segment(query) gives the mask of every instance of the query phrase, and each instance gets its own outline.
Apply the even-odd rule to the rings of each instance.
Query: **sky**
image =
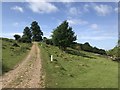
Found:
[[[117,45],[118,35],[118,4],[115,2],[45,2],[47,1],[39,2],[32,2],[35,0],[27,0],[27,2],[2,2],[2,37],[13,38],[14,38],[13,35],[16,34],[22,35],[23,31],[26,26],[29,26],[30,28],[30,24],[34,21],[37,21],[40,27],[43,32],[44,36],[48,38],[51,38],[52,33],[53,29],[54,29],[58,26],[65,20],[66,20],[69,22],[69,26],[73,28],[73,30],[77,36],[77,42],[79,43],[83,43],[88,42],[93,46],[107,50],[111,49]]]

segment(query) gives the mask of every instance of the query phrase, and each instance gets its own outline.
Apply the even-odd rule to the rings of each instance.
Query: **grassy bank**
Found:
[[[42,43],[41,45],[40,43],[41,52],[44,71],[46,75],[45,81],[46,87],[53,88],[90,88],[117,88],[118,86],[118,63],[116,62],[114,62],[109,59],[105,57],[96,55],[92,53],[88,53],[88,52],[74,50],[69,48],[67,51],[67,53],[63,52],[56,47],[54,46],[47,45]],[[54,61],[52,62],[50,62],[50,55],[53,55]]]
[[[22,60],[24,59],[22,58],[26,58],[25,57],[30,49],[30,48],[32,45],[32,44],[18,43],[16,44],[18,45],[15,45],[16,41],[11,39],[4,38],[3,40],[2,38],[2,71],[3,73],[7,72],[12,69],[13,69],[13,67],[17,64]]]

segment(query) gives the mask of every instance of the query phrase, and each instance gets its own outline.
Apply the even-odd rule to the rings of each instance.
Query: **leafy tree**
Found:
[[[43,42],[46,42],[47,38],[48,37],[43,37]]]
[[[93,48],[91,47],[93,46],[89,46],[91,45],[87,42],[82,45],[82,50],[86,51],[91,52]]]
[[[53,45],[53,43],[52,39],[47,39],[46,42],[46,44]]]
[[[15,40],[18,40],[22,37],[20,35],[16,34],[14,36]]]
[[[31,25],[32,37],[33,35],[32,40],[35,41],[41,41],[42,40],[43,32],[41,30],[39,24],[38,26],[38,22],[34,21],[33,21]]]
[[[52,39],[49,39],[45,37],[43,37],[43,42],[47,43],[45,44],[53,45],[53,43]]]
[[[101,50],[100,48],[98,53],[102,55],[106,55],[106,51],[102,49]]]
[[[82,45],[81,47],[82,44],[75,42],[73,44],[72,43],[70,47],[73,49],[80,50],[82,50]]]
[[[29,28],[30,27],[25,27],[24,32],[23,30],[22,42],[23,42],[26,43],[24,42],[31,43],[31,40],[32,34]]]
[[[67,21],[64,21],[63,23],[56,28],[53,32],[52,38],[53,42],[54,45],[59,46],[60,49],[65,50],[66,50],[66,48],[70,46],[76,39],[76,36],[74,36],[74,32],[72,31],[72,27],[69,27],[69,26]]]
[[[93,50],[94,53],[98,53],[99,51],[100,50],[96,47],[94,47]]]

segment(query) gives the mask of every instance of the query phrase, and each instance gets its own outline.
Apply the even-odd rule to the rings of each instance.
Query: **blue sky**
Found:
[[[22,35],[23,29],[26,27],[24,26],[28,26],[30,27],[31,22],[35,20],[36,21],[39,23],[41,29],[46,37],[50,38],[51,34],[52,31],[65,20],[67,20],[75,33],[76,36],[77,34],[77,42],[82,43],[88,42],[93,46],[94,46],[105,49],[107,50],[112,48],[117,44],[118,36],[118,11],[117,3],[113,2],[67,2],[68,3],[62,2],[47,2],[43,1],[45,2],[3,2],[2,5],[2,36],[4,37],[13,38],[14,33],[15,34],[19,34]],[[33,0],[26,0],[29,1],[35,1]]]

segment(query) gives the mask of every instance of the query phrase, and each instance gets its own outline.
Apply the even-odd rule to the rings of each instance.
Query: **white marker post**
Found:
[[[51,63],[53,60],[53,55],[51,55]]]

